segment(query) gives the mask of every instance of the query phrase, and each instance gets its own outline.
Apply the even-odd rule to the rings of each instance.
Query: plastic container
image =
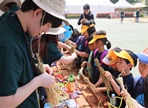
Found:
[[[114,92],[112,95],[111,93],[111,98],[110,102],[112,105],[116,105],[116,100]]]

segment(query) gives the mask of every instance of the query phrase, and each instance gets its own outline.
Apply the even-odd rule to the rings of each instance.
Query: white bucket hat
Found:
[[[5,7],[4,9],[5,5],[7,5],[8,3],[15,2],[16,2],[18,6],[21,6],[21,1],[19,0],[2,0],[0,4],[0,11],[1,9],[4,13],[5,11]]]
[[[59,27],[55,28],[50,28],[45,34],[58,35],[63,33],[67,30],[66,29],[62,27]]]
[[[42,9],[48,13],[64,21],[66,24],[67,26],[69,24],[67,20],[64,16],[64,12],[66,4],[65,0],[33,0],[34,3]]]

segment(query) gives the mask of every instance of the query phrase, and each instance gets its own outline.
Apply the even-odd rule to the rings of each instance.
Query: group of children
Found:
[[[105,76],[110,83],[113,89],[114,90],[110,92],[116,94],[116,96],[121,97],[116,99],[116,107],[125,108],[126,104],[126,102],[120,98],[124,98],[126,100],[127,93],[123,92],[121,87],[117,80],[120,76],[121,78],[122,76],[124,85],[128,92],[131,96],[133,98],[140,104],[141,104],[141,107],[144,106],[146,107],[147,103],[144,103],[145,98],[147,98],[145,93],[143,91],[147,89],[145,84],[146,84],[146,78],[148,71],[148,48],[143,51],[142,53],[138,54],[136,54],[130,50],[126,49],[121,49],[117,47],[110,50],[107,50],[111,48],[111,43],[107,38],[106,32],[104,30],[94,31],[96,32],[90,34],[90,30],[88,34],[88,28],[92,26],[91,24],[86,26],[82,24],[81,34],[82,34],[78,41],[84,41],[83,44],[77,45],[78,49],[77,54],[81,57],[79,58],[86,57],[88,58],[83,62],[82,62],[81,66],[86,68],[85,72],[86,71],[91,71],[92,72],[88,72],[91,78],[91,82],[95,85],[96,89],[96,93],[101,92],[106,92],[108,87],[104,87],[103,84],[104,80],[100,77],[100,73],[94,60],[94,59],[98,59],[101,65],[101,66],[105,71]],[[140,75],[141,73],[141,77],[135,78],[133,76],[131,72],[130,72],[134,66],[135,67],[136,67],[138,58],[139,60],[139,66],[138,64]],[[79,51],[79,48],[83,48],[84,49]],[[84,57],[84,53],[88,55]],[[88,47],[90,51],[87,52]],[[106,44],[107,49],[105,47]]]
[[[145,49],[142,53],[138,54],[136,54],[130,50],[126,49],[119,48],[117,47],[110,50],[107,50],[111,48],[111,43],[107,38],[107,33],[103,30],[96,31],[95,29],[95,25],[93,23],[89,23],[89,21],[87,21],[83,23],[82,24],[81,32],[80,30],[81,35],[76,43],[76,48],[77,46],[76,52],[79,58],[79,59],[86,58],[83,60],[81,60],[81,67],[85,67],[85,71],[89,72],[91,82],[95,85],[96,89],[96,93],[101,92],[106,92],[108,87],[104,87],[103,82],[104,82],[100,75],[100,73],[96,64],[94,60],[97,58],[100,62],[101,66],[105,71],[105,76],[110,83],[113,89],[114,90],[110,92],[115,94],[117,97],[121,97],[116,99],[116,107],[125,108],[126,104],[126,102],[120,98],[124,98],[126,100],[127,93],[123,92],[121,87],[117,80],[120,76],[121,78],[122,76],[124,85],[127,90],[127,91],[131,96],[133,98],[140,104],[141,104],[141,107],[147,105],[144,101],[146,97],[146,93],[144,96],[144,90],[146,90],[146,85],[144,87],[144,84],[146,84],[146,77],[148,72],[148,49]],[[133,76],[131,72],[130,72],[134,66],[135,67],[136,67],[138,58],[139,60],[139,66],[138,64],[140,75],[141,73],[141,77],[135,78]],[[80,63],[76,65],[80,68]],[[106,46],[107,48],[104,47]]]

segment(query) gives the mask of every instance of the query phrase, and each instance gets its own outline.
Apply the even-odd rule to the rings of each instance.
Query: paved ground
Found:
[[[137,53],[141,52],[144,48],[148,47],[148,27],[148,18],[142,18],[139,23],[135,23],[133,18],[125,18],[125,21],[124,19],[123,24],[120,23],[120,19],[95,19],[96,25],[96,29],[99,30],[101,29],[106,31],[107,32],[107,36],[109,40],[110,40],[112,44],[112,48],[117,46],[121,48],[129,49]],[[77,23],[78,19],[68,19],[71,24],[76,28],[78,28],[78,30],[80,30],[80,26],[77,25]],[[132,69],[132,72],[134,75],[135,76],[139,75],[137,67]]]

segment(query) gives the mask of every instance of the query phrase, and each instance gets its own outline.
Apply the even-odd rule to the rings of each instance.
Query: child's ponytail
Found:
[[[111,47],[111,43],[108,39],[105,44],[107,47],[107,49],[110,49]]]

